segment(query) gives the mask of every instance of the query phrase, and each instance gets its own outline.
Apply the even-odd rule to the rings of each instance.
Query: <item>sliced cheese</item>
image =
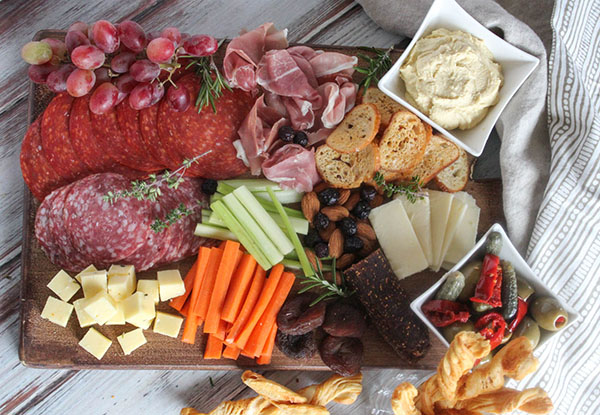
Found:
[[[80,287],[76,280],[70,277],[64,270],[60,270],[46,286],[51,290],[62,300],[68,302],[73,296],[73,295],[79,291]]]
[[[448,218],[442,246],[439,257],[436,263],[431,267],[435,271],[439,271],[444,258],[448,250],[450,243],[454,237],[458,226],[461,222],[467,208],[467,204],[455,196],[452,201],[452,203]]]
[[[128,355],[132,352],[146,343],[148,342],[145,337],[141,328],[133,330],[129,332],[124,333],[117,337],[117,339],[125,355]]]
[[[177,338],[183,321],[183,318],[179,316],[167,313],[157,312],[155,318],[153,331],[157,333],[172,337]]]
[[[165,301],[179,296],[185,294],[185,286],[179,270],[167,270],[163,271],[157,271],[157,278],[159,286],[160,300]]]
[[[84,274],[93,272],[98,271],[96,267],[92,264],[91,264],[76,275],[75,274],[75,278],[81,285],[81,276]]]
[[[85,299],[82,298],[74,301],[73,304],[79,324],[81,328],[90,327],[97,322],[82,308],[85,304]]]
[[[84,336],[79,343],[80,346],[99,360],[101,360],[112,343],[112,341],[104,336],[94,328],[92,326]]]
[[[429,264],[434,268],[440,261],[441,253],[444,241],[444,237],[452,204],[453,196],[451,193],[430,190],[429,193],[430,202],[431,224],[432,254],[432,262]]]
[[[73,305],[50,296],[49,296],[41,314],[41,317],[65,328],[73,310]]]
[[[159,291],[158,280],[154,280],[140,279],[137,283],[137,290],[144,293],[148,295],[153,299],[155,304],[158,304],[160,299],[159,296]]]
[[[108,287],[107,287],[109,295],[116,301],[121,301],[128,297],[136,291],[136,276],[134,267],[130,265],[129,266],[113,265],[108,269]]]
[[[465,192],[455,193],[455,198],[463,201],[467,206],[464,216],[458,226],[444,258],[444,263],[451,267],[460,261],[475,245],[480,215],[480,209],[477,205],[475,200],[472,196]]]
[[[106,270],[101,270],[99,271],[89,272],[81,275],[81,282],[85,297],[90,298],[100,292],[107,292],[108,275]]]
[[[428,262],[401,201],[397,199],[371,210],[369,217],[375,231],[380,244],[396,276],[401,279],[427,268]]]
[[[422,199],[418,199],[414,202],[409,201],[404,195],[398,195],[397,198],[401,200],[410,221],[417,237],[424,254],[429,264],[432,264],[432,241],[431,236],[430,203],[429,194],[425,191],[426,195]]]

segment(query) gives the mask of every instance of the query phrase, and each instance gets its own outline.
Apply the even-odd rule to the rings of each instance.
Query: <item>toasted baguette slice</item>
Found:
[[[453,143],[437,134],[433,134],[425,152],[424,156],[421,161],[413,170],[409,175],[401,175],[395,178],[402,180],[409,180],[413,177],[418,176],[420,182],[424,185],[431,181],[438,173],[456,161],[459,157],[461,150]]]
[[[376,105],[381,117],[381,124],[380,128],[383,129],[387,127],[393,115],[394,114],[399,111],[405,109],[403,106],[392,99],[376,87],[369,87],[364,93],[362,97],[362,103],[371,103]]]
[[[342,121],[326,139],[326,144],[339,153],[355,153],[360,151],[367,147],[373,140],[378,132],[380,124],[380,116],[376,106],[373,104],[362,104],[355,107],[346,115]]]
[[[406,175],[410,175],[415,167],[421,162],[432,135],[432,128],[427,124],[422,122],[417,116],[406,110],[402,110],[394,114],[379,143],[381,162],[381,167],[385,170],[396,172]]]
[[[464,150],[460,149],[460,154],[457,160],[447,167],[439,172],[435,178],[436,184],[444,191],[453,193],[456,192],[461,191],[466,187],[470,173],[470,163],[467,155]]]
[[[323,180],[333,187],[350,189],[360,186],[364,180],[373,176],[379,167],[379,153],[377,145],[372,143],[363,150],[357,153],[347,154],[337,152],[326,144],[319,147],[315,153],[315,157],[317,169]]]

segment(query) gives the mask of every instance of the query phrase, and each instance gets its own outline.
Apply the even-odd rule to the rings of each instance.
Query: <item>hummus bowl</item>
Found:
[[[450,140],[474,156],[479,156],[482,152],[489,136],[501,113],[512,97],[539,63],[539,59],[522,51],[499,37],[479,23],[453,0],[435,0],[412,41],[390,70],[379,81],[378,86],[383,92],[402,105],[413,112]],[[493,56],[495,61],[502,67],[503,83],[500,89],[497,103],[489,108],[487,113],[479,123],[472,128],[463,130],[458,129],[448,130],[441,126],[409,102],[404,82],[400,76],[400,69],[409,56],[415,45],[421,38],[430,34],[435,30],[442,28],[453,31],[458,30],[468,33],[482,40]]]

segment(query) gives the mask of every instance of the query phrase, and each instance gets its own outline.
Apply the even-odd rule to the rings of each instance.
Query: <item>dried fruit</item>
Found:
[[[354,263],[355,257],[355,255],[350,253],[344,253],[336,262],[336,269],[342,270],[350,266]]]
[[[304,236],[303,241],[304,246],[312,248],[317,244],[323,241],[320,236],[316,229],[315,229],[311,227],[308,232],[307,235]]]
[[[318,198],[321,203],[326,206],[332,206],[338,203],[340,196],[339,190],[334,188],[328,188],[318,193]]]
[[[277,315],[277,324],[280,331],[285,334],[294,335],[303,335],[321,326],[324,322],[326,310],[326,306],[324,302],[320,302],[311,307],[310,304],[317,298],[316,294],[307,292],[287,299]]]
[[[325,207],[320,211],[328,217],[331,221],[336,222],[341,220],[349,216],[349,211],[344,207],[339,205],[333,206]]]
[[[320,231],[326,229],[332,224],[327,216],[320,212],[317,212],[313,219],[313,224],[316,229]]]
[[[329,241],[330,238],[332,234],[335,230],[336,228],[335,223],[331,222],[330,222],[326,229],[319,231],[319,234],[321,238],[325,241]]]
[[[345,243],[344,241],[344,237],[340,229],[335,229],[332,234],[328,242],[329,250],[329,256],[336,259],[340,257],[344,252],[344,247]]]
[[[352,236],[356,234],[358,229],[357,224],[355,220],[349,217],[341,220],[338,225],[342,232],[345,236]]]
[[[368,202],[360,200],[355,206],[352,210],[352,214],[358,218],[359,219],[364,219],[368,218],[369,214],[370,214],[371,208]]]
[[[343,337],[354,337],[358,338],[362,337],[367,328],[365,316],[360,310],[350,304],[339,301],[327,306],[325,318],[322,327],[325,332],[332,336]]]
[[[328,244],[324,242],[320,242],[315,245],[314,248],[315,253],[318,258],[324,258],[329,256],[329,251]]]
[[[363,242],[360,238],[356,236],[351,236],[353,237],[349,237],[345,238],[343,245],[343,252],[350,253],[355,253],[359,251],[364,247],[364,243]],[[331,252],[331,247],[330,250]]]
[[[310,358],[315,355],[317,348],[314,332],[312,331],[302,335],[297,335],[299,336],[285,334],[278,330],[275,340],[275,344],[281,352],[292,359],[305,360]]]
[[[360,200],[360,196],[358,192],[353,192],[349,197],[349,198],[343,205],[344,207],[350,211],[352,211],[356,205]]]
[[[361,199],[369,202],[373,200],[377,194],[377,192],[375,188],[371,186],[367,185],[366,185],[361,188],[360,193]]]
[[[375,240],[377,239],[376,234],[372,226],[366,223],[361,222],[357,224],[357,230],[356,234],[360,237],[369,240]]]
[[[351,191],[348,189],[342,189],[338,192],[340,192],[340,197],[338,201],[339,206],[340,205],[344,205],[347,201],[349,198],[351,194]]]
[[[320,203],[318,198],[315,192],[306,192],[301,201],[301,207],[303,214],[308,221],[312,223],[315,215],[319,211],[320,207]]]
[[[336,337],[328,335],[323,339],[319,348],[320,355],[324,363],[334,372],[342,376],[351,376],[357,374],[360,370],[363,354],[363,345],[360,339],[345,337]]]

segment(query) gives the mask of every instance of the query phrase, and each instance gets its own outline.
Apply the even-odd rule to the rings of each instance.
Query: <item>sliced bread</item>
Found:
[[[438,173],[456,161],[459,157],[461,150],[453,143],[439,135],[433,134],[425,152],[424,157],[418,165],[407,175],[401,175],[396,179],[405,180],[409,180],[413,177],[418,176],[420,182],[424,185],[431,181]]]
[[[406,175],[410,175],[414,169],[422,160],[432,135],[432,128],[428,124],[424,123],[414,114],[406,110],[401,110],[394,114],[379,143],[381,162],[381,167],[385,170],[396,172]]]
[[[460,154],[456,161],[455,161],[447,167],[440,171],[435,178],[436,184],[444,191],[453,193],[456,192],[461,191],[466,187],[470,173],[470,163],[467,154],[464,150],[460,149]]]
[[[384,93],[376,87],[369,87],[364,93],[362,97],[362,103],[371,103],[376,105],[381,117],[381,128],[385,128],[388,126],[393,114],[401,110],[405,109],[402,105],[398,103]]]
[[[378,132],[380,124],[380,116],[376,106],[373,104],[362,104],[356,106],[346,115],[342,121],[326,139],[326,144],[339,153],[355,153],[360,151],[367,147],[373,140]]]
[[[349,189],[359,187],[365,179],[372,177],[379,167],[379,153],[377,145],[372,143],[363,150],[357,153],[350,154],[337,152],[326,144],[320,146],[315,153],[315,157],[317,169],[323,180],[333,187]]]

